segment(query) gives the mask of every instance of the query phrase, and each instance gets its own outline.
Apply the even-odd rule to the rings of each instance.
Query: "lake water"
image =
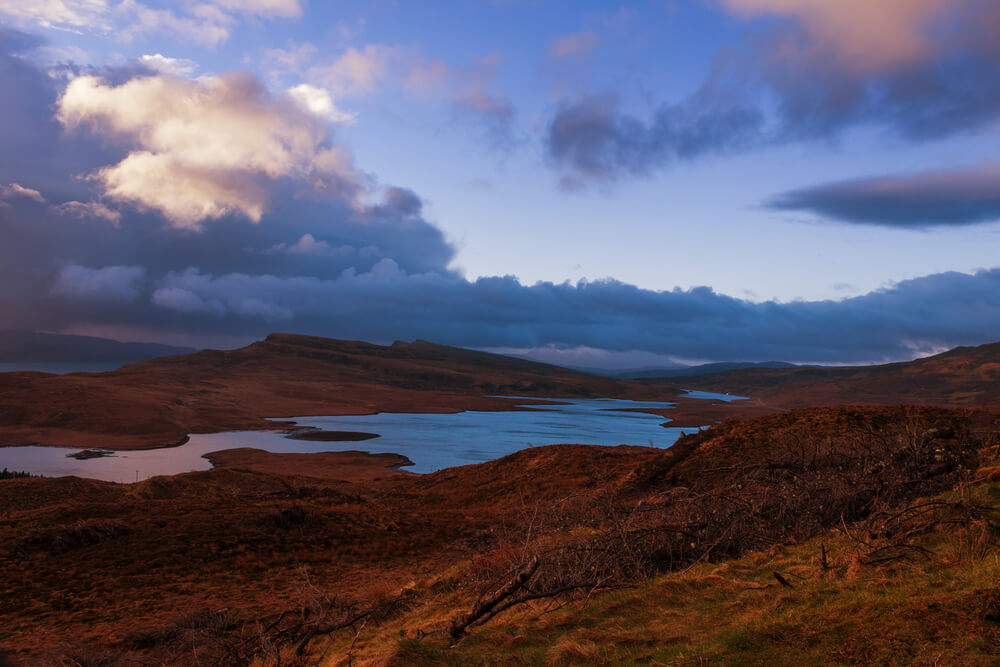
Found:
[[[719,393],[701,391],[691,390],[685,390],[685,396],[691,398],[720,400],[725,402],[729,402],[737,400],[746,400],[748,397]]]
[[[114,370],[130,362],[124,361],[96,361],[92,362],[0,362],[0,372],[29,371],[35,371],[54,374],[66,374],[76,372],[85,372],[96,373]]]
[[[667,419],[635,410],[671,408],[670,403],[601,399],[551,399],[563,402],[516,411],[494,412],[469,411],[451,414],[382,413],[358,416],[305,417],[281,420],[326,430],[357,431],[380,434],[379,438],[358,442],[313,442],[289,439],[281,431],[255,431],[192,435],[189,442],[179,447],[140,451],[114,452],[112,456],[83,460],[66,457],[76,449],[44,447],[0,447],[0,466],[50,476],[73,475],[119,482],[132,482],[154,476],[209,469],[211,465],[202,456],[207,453],[237,447],[252,447],[274,452],[306,453],[310,452],[355,450],[404,454],[416,464],[406,469],[423,473],[448,467],[492,460],[527,447],[561,443],[610,445],[627,444],[668,448],[683,432],[696,430],[662,426]]]

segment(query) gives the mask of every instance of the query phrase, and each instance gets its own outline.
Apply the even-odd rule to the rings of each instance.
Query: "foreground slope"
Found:
[[[1000,342],[973,347],[961,347],[933,356],[906,362],[872,366],[829,368],[803,367],[788,369],[746,369],[684,379],[685,386],[708,391],[722,391],[751,396],[775,407],[786,408],[843,404],[911,404],[1000,409]]]
[[[660,659],[672,649],[650,618],[666,611],[642,592],[661,588],[693,595],[687,612],[712,622],[714,604],[738,586],[764,586],[771,561],[759,560],[777,544],[805,543],[840,526],[862,541],[855,550],[867,569],[884,556],[922,557],[923,544],[898,539],[981,526],[991,496],[963,505],[975,480],[988,477],[996,459],[998,417],[988,413],[907,407],[846,407],[795,411],[743,422],[729,422],[682,439],[671,449],[558,445],[524,450],[495,461],[415,475],[390,469],[399,459],[351,454],[283,455],[241,450],[222,454],[219,469],[123,485],[69,478],[0,480],[0,506],[5,527],[0,540],[0,647],[31,664],[252,664],[296,663],[368,664],[436,662],[503,664],[511,654],[530,664],[542,658],[571,663],[606,657],[590,647],[626,623],[649,624],[622,638],[608,658]],[[453,622],[527,570],[527,586],[500,601],[516,603],[492,618],[480,616],[455,633]],[[959,597],[993,584],[993,568],[963,571]],[[700,627],[691,617],[684,621],[688,640],[711,658],[711,628]],[[795,603],[852,605],[837,589],[821,587]],[[832,540],[828,565],[846,576],[851,552]],[[813,571],[776,560],[773,567],[795,586]],[[984,524],[981,548],[994,562],[1000,554],[991,525]],[[776,585],[758,594],[774,610],[788,599]],[[923,512],[918,503],[941,494],[958,493],[957,499]],[[292,475],[285,464],[312,457]],[[713,565],[746,558],[750,564]],[[800,632],[785,618],[785,633]],[[949,605],[936,618],[948,623]],[[997,646],[990,638],[978,654]],[[716,566],[723,581],[709,577]]]
[[[112,372],[57,375],[38,373],[0,373],[0,445],[33,444],[135,448],[165,446],[182,441],[188,433],[273,427],[266,417],[330,414],[362,414],[380,411],[411,412],[447,412],[468,409],[506,409],[512,403],[493,395],[588,396],[667,398],[679,392],[668,386],[646,387],[633,382],[596,377],[544,364],[419,341],[385,346],[288,334],[273,334],[264,340],[231,352],[210,350],[130,364]]]

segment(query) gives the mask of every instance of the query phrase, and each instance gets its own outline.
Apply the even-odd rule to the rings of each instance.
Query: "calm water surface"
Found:
[[[56,374],[66,374],[76,372],[85,372],[96,373],[114,370],[130,362],[124,361],[96,361],[92,362],[6,362],[0,363],[0,372],[29,371],[35,371]]]
[[[564,403],[531,407],[522,411],[490,412],[469,411],[453,414],[380,413],[373,415],[292,418],[297,424],[329,430],[361,431],[380,434],[380,438],[357,442],[313,442],[288,439],[279,431],[255,431],[192,435],[188,443],[180,447],[128,452],[114,452],[112,456],[83,460],[66,457],[77,449],[42,447],[0,448],[0,466],[49,476],[74,475],[119,482],[132,482],[154,476],[209,469],[211,465],[202,456],[207,453],[237,447],[252,447],[274,452],[300,453],[353,450],[399,453],[411,459],[415,465],[406,469],[416,472],[430,472],[446,467],[488,461],[530,446],[564,443],[609,445],[628,444],[668,448],[685,429],[660,426],[668,421],[659,416],[634,410],[645,408],[670,408],[670,403],[599,399],[554,399]]]
[[[725,402],[729,402],[737,400],[745,400],[747,397],[728,394],[691,390],[685,390],[685,396],[690,398],[703,399],[709,399],[720,400]]]

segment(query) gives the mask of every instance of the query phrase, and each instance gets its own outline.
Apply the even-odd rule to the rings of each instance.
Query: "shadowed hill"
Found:
[[[420,341],[386,346],[289,334],[273,334],[263,340],[233,351],[204,350],[193,354],[142,361],[110,372],[61,375],[25,372],[0,374],[0,445],[35,443],[52,445],[99,446],[124,449],[163,446],[182,441],[187,433],[275,427],[264,418],[324,414],[363,414],[381,411],[449,412],[467,409],[510,409],[511,402],[494,395],[579,396],[665,398],[677,393],[671,388],[647,387],[633,382],[597,377],[545,364]]]
[[[1000,408],[1000,342],[974,347],[960,347],[938,355],[912,361],[874,366],[827,368],[804,367],[789,369],[746,369],[684,379],[685,385],[701,390],[722,391],[755,397],[774,407],[786,408],[842,404],[898,404],[903,403],[960,407]]]

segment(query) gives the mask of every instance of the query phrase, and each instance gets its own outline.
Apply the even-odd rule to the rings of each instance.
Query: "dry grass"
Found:
[[[928,551],[928,558],[866,566],[862,547],[843,531],[835,531],[797,545],[786,545],[719,564],[701,563],[685,571],[657,577],[633,589],[605,593],[552,610],[542,603],[527,605],[454,645],[436,634],[419,640],[408,631],[420,610],[354,645],[351,665],[384,664],[387,654],[391,664],[447,664],[451,665],[632,664],[675,665],[726,664],[994,664],[1000,645],[1000,555],[995,524],[985,519],[960,528],[941,527],[920,536],[912,543]],[[343,665],[343,643],[325,647],[331,658],[324,665]],[[978,500],[1000,497],[1000,486],[988,485],[974,490]],[[793,584],[793,589],[777,584],[775,571]],[[446,604],[446,597],[429,603]]]
[[[310,664],[537,664],[737,662],[817,660],[824,649],[846,662],[865,659],[860,642],[883,658],[903,649],[884,638],[894,633],[962,662],[974,661],[995,644],[972,641],[972,630],[989,633],[981,612],[1000,576],[990,505],[1000,502],[996,482],[983,481],[972,496],[934,497],[946,489],[967,488],[977,458],[997,444],[971,428],[979,417],[933,410],[846,409],[807,411],[714,429],[682,442],[670,453],[646,448],[553,446],[526,450],[496,461],[422,476],[397,476],[362,484],[226,469],[159,479],[130,486],[71,480],[9,480],[0,485],[0,549],[21,548],[22,557],[0,560],[0,644],[27,661],[49,655],[97,665],[109,655],[157,664],[274,664],[290,665],[299,646]],[[448,623],[508,582],[535,555],[542,564],[517,594],[519,603],[472,626],[467,638],[449,648]],[[924,497],[934,501],[899,512]],[[73,647],[60,647],[60,637],[73,638]],[[128,532],[102,529],[123,524]]]

